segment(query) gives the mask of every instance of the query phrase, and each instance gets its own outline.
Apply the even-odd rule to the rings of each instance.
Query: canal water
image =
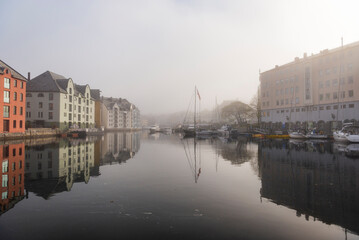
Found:
[[[359,239],[359,159],[356,145],[344,145],[326,141],[263,140],[244,138],[234,139],[181,139],[178,135],[149,134],[145,132],[129,133],[109,133],[101,137],[83,140],[43,139],[39,142],[13,142],[0,145],[0,154],[2,165],[2,194],[0,216],[0,240],[25,239],[307,239]]]

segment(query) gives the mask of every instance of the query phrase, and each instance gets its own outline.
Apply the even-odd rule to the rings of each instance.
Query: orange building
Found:
[[[20,133],[25,132],[25,119],[26,85],[27,79],[4,62],[0,60],[0,112],[2,112],[0,115],[0,133]]]
[[[14,206],[17,202],[21,201],[24,197],[24,172],[25,150],[25,146],[23,142],[18,144],[4,145],[0,146],[0,151],[1,173],[0,178],[1,182],[1,186],[0,190],[1,194],[0,207],[0,215],[8,210]]]

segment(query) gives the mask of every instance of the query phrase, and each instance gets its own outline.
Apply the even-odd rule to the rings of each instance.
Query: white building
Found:
[[[95,119],[95,105],[94,100],[91,96],[91,91],[89,85],[76,85],[71,78],[67,78],[49,71],[46,72],[32,79],[27,85],[27,92],[26,97],[27,101],[26,106],[26,122],[28,127],[56,127],[61,129],[76,128],[90,128],[94,127]]]
[[[140,128],[140,111],[132,104],[125,99],[110,98],[102,97],[101,115],[102,125],[108,130],[131,130]]]

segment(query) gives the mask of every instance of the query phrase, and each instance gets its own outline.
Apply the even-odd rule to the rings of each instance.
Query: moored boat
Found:
[[[333,133],[333,138],[336,140],[334,141],[347,142],[359,143],[359,126],[354,125],[351,123],[346,123],[348,124],[344,124],[343,128],[341,130],[335,131]]]
[[[313,130],[309,132],[309,133],[305,135],[307,137],[305,138],[312,139],[328,139],[328,135],[323,134],[321,131],[319,132],[315,129],[313,129]]]

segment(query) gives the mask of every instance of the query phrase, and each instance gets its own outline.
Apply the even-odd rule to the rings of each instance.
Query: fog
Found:
[[[91,88],[100,88],[104,96],[126,98],[137,106],[143,114],[163,114],[186,110],[195,86],[200,90],[202,109],[213,109],[217,98],[218,103],[227,100],[239,100],[248,103],[257,90],[259,83],[259,71],[265,71],[282,64],[292,61],[297,56],[302,57],[304,52],[309,54],[340,46],[342,36],[345,44],[359,40],[357,1],[224,1],[220,0],[178,1],[3,1],[0,4],[0,19],[2,30],[0,35],[1,59],[27,77],[27,71],[34,77],[48,70],[72,78],[76,83],[83,84],[88,83]]]

